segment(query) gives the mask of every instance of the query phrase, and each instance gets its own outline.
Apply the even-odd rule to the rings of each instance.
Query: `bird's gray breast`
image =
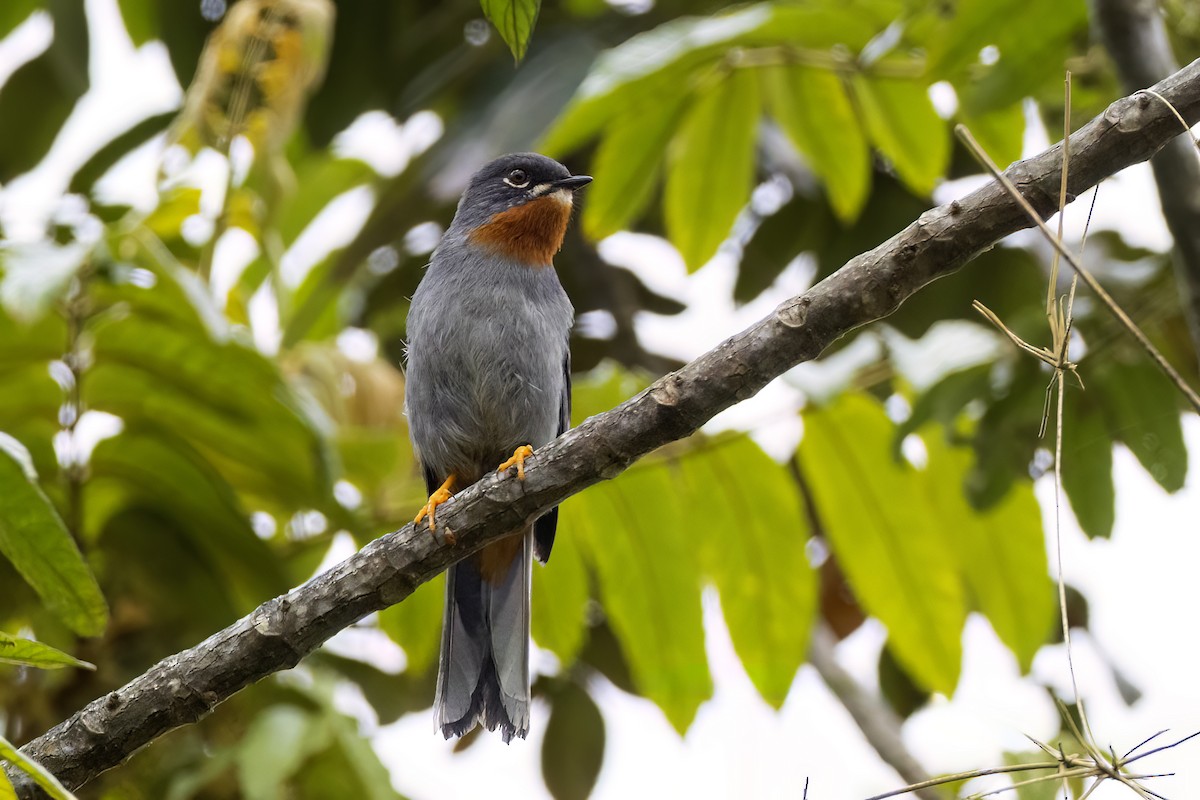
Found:
[[[413,298],[408,319],[408,356],[406,406],[412,440],[422,462],[441,476],[455,471],[463,479],[474,480],[523,443],[539,447],[557,436],[560,405],[565,389],[564,366],[574,311],[552,268],[534,268],[486,254],[467,245],[451,243],[438,252]]]

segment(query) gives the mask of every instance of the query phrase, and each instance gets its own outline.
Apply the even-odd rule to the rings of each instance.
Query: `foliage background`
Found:
[[[979,178],[949,132],[961,120],[1002,164],[1019,158],[1031,131],[1061,127],[1063,67],[1075,73],[1074,119],[1087,119],[1120,94],[1082,2],[821,2],[611,4],[581,0],[546,5],[520,64],[470,0],[334,4],[321,0],[215,2],[10,0],[0,12],[10,73],[0,75],[0,554],[0,696],[0,733],[17,744],[307,577],[351,546],[406,523],[422,496],[403,425],[401,360],[407,300],[471,170],[499,152],[539,148],[596,177],[557,266],[581,318],[573,341],[578,419],[602,411],[870,247]],[[979,297],[1028,340],[1040,340],[1047,253],[1034,239],[1018,237],[920,294],[894,316],[782,379],[759,401],[567,503],[553,563],[534,575],[540,761],[545,788],[557,797],[587,796],[598,774],[615,787],[612,731],[645,714],[683,734],[701,726],[715,671],[746,676],[741,701],[782,709],[806,691],[806,655],[815,629],[847,640],[840,653],[912,729],[964,689],[964,648],[991,630],[991,659],[1012,659],[1045,709],[1061,683],[1034,658],[1055,652],[1054,602],[1035,484],[1051,464],[1037,433],[1047,375],[1000,343],[969,310]],[[364,622],[290,674],[261,683],[82,792],[93,797],[395,797],[399,788],[439,796],[429,764],[393,755],[426,749],[441,601],[436,581],[400,605]],[[1113,466],[1129,453],[1166,493],[1185,486],[1188,454],[1176,396],[1104,316],[1081,301],[1077,325],[1088,391],[1070,395],[1063,466],[1069,503],[1088,537],[1110,537],[1119,508]],[[1194,384],[1196,362],[1164,246],[1100,222],[1088,241],[1092,267]],[[477,779],[538,757],[535,747],[468,739],[456,748]],[[1164,4],[1181,61],[1200,53],[1200,23],[1185,3]],[[1141,689],[1102,642],[1092,667],[1132,705]],[[127,36],[141,67],[116,76],[97,55],[112,32]],[[1083,629],[1097,588],[1081,575],[1071,611]],[[528,25],[483,5],[521,51]],[[798,760],[786,792],[793,797],[816,760]],[[880,770],[864,779],[878,791],[901,783]],[[76,658],[97,669],[38,669]]]

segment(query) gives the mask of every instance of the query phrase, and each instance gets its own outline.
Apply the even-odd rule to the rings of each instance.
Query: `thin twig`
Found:
[[[1195,410],[1200,414],[1200,396],[1186,382],[1100,284],[1053,234],[1037,212],[1007,177],[984,152],[966,127],[960,124],[955,127],[956,134],[988,170],[1015,202],[1017,202],[1047,239],[1116,319],[1130,332],[1159,368],[1185,397]]]

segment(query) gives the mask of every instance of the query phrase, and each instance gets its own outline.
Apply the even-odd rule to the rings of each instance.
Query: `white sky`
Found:
[[[1200,420],[1187,416],[1184,429],[1194,464],[1186,487],[1171,497],[1158,488],[1124,447],[1116,450],[1117,518],[1112,541],[1087,542],[1066,510],[1063,543],[1067,580],[1083,590],[1091,603],[1093,635],[1076,637],[1075,658],[1079,680],[1099,739],[1121,752],[1163,727],[1177,737],[1200,728],[1200,685],[1197,681],[1196,565],[1200,563],[1198,528]],[[713,592],[705,597],[706,643],[716,691],[682,740],[655,706],[600,681],[593,687],[609,731],[597,798],[655,796],[798,798],[807,776],[813,800],[857,797],[898,787],[901,781],[875,757],[848,716],[809,666],[799,671],[783,711],[775,713],[758,698],[734,653]],[[178,106],[182,96],[161,44],[134,49],[120,25],[115,0],[86,0],[92,30],[92,86],[42,166],[0,190],[0,216],[13,237],[35,237],[74,168],[84,161],[100,138],[139,118]],[[982,618],[972,617],[964,633],[965,658],[962,682],[953,700],[939,699],[905,723],[904,741],[929,770],[936,773],[1000,763],[1003,749],[1028,750],[1023,733],[1047,740],[1059,729],[1053,706],[1035,681],[1018,677],[1014,660]],[[433,732],[429,715],[416,713],[380,730],[353,691],[344,697],[346,709],[359,715],[400,791],[416,798],[473,798],[500,793],[535,798],[547,795],[538,769],[546,709],[535,707],[530,741],[504,746],[497,737],[484,737],[462,756]],[[604,256],[634,271],[655,289],[688,302],[688,311],[674,317],[642,316],[638,330],[655,350],[690,359],[751,323],[806,286],[812,271],[798,262],[759,300],[737,309],[729,298],[736,267],[721,256],[690,277],[670,246],[649,237],[621,234],[602,243]],[[1169,244],[1148,168],[1142,164],[1103,184],[1092,229],[1116,229],[1131,243],[1165,251]],[[854,366],[834,364],[819,376],[800,370],[715,420],[710,426],[748,428],[773,452],[789,452],[801,433],[793,411],[804,387]],[[382,173],[393,174],[442,131],[436,118],[421,114],[402,124],[374,111],[338,143],[345,153],[384,153],[375,161]],[[372,201],[361,192],[346,196],[305,235],[288,268],[297,282],[319,253],[358,230]],[[160,140],[138,150],[106,184],[106,191],[144,207],[155,197],[154,177],[163,147]],[[1200,741],[1145,762],[1146,769],[1179,772],[1151,787],[1173,798],[1200,797]],[[871,622],[838,647],[839,660],[869,687],[885,631]],[[0,81],[49,42],[49,22],[39,16],[0,44]],[[393,645],[357,631],[338,637],[335,644],[394,670],[402,660]],[[254,244],[235,236],[221,246],[214,275],[225,286],[254,255]],[[1063,648],[1046,646],[1035,661],[1034,676],[1067,691]],[[1115,663],[1145,694],[1133,709],[1120,702],[1105,661]],[[268,352],[278,343],[265,296],[257,300],[256,341]],[[1036,486],[1051,531],[1053,484],[1043,478]],[[942,186],[938,201],[964,194],[976,185],[974,179]],[[1033,123],[1027,136],[1026,154],[1043,149],[1047,134]],[[923,345],[922,355],[944,351],[946,340],[964,334],[959,328]],[[988,333],[973,332],[974,350],[982,354],[995,345]],[[1084,212],[1071,210],[1067,227],[1077,238]],[[1096,800],[1130,796],[1112,787],[1094,793]],[[872,358],[870,339],[848,361]]]

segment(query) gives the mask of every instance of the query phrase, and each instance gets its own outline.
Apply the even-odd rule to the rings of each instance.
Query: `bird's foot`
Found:
[[[512,457],[500,464],[496,471],[503,472],[515,465],[517,468],[519,480],[525,480],[524,463],[525,459],[532,455],[534,451],[532,447],[528,445],[522,445],[515,450]]]
[[[457,477],[452,473],[434,493],[430,495],[427,502],[420,510],[414,519],[414,524],[419,524],[427,515],[429,519],[429,529],[431,533],[436,531],[436,508],[450,499],[452,495],[454,485]]]

